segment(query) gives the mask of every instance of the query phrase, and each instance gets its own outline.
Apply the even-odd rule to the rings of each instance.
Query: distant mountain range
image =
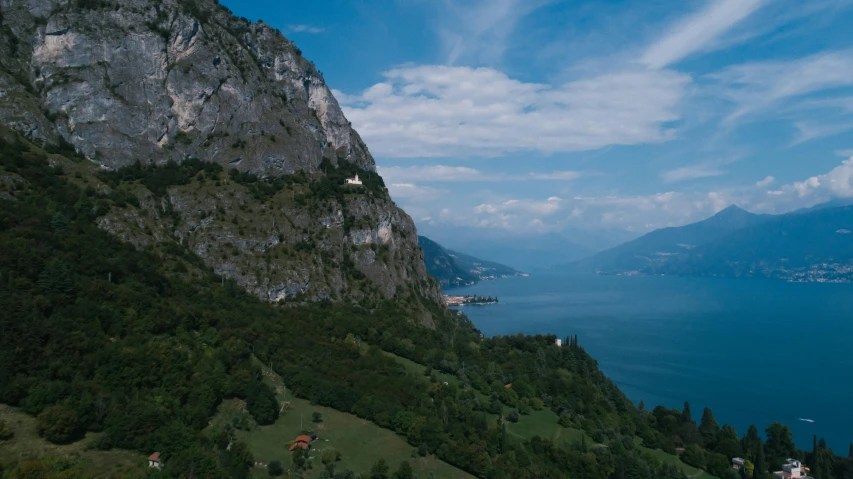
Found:
[[[498,263],[487,261],[468,255],[449,250],[432,240],[423,236],[418,236],[418,244],[423,251],[427,270],[432,276],[436,278],[443,287],[450,287],[471,285],[484,280],[523,275],[524,274],[508,266]]]
[[[838,201],[782,215],[756,215],[732,205],[706,220],[684,226],[660,229],[628,242],[573,263],[571,267],[577,270],[605,274],[665,274],[699,276],[744,277],[765,277],[786,279],[792,281],[843,282],[853,281],[853,209],[849,202]]]

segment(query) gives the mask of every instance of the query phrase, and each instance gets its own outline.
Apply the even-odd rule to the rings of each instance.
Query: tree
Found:
[[[699,429],[704,441],[705,445],[709,446],[715,443],[718,435],[720,431],[720,427],[717,422],[710,408],[704,407],[703,413],[700,424]]]
[[[370,479],[388,479],[389,467],[384,459],[380,459],[373,465],[370,471]]]
[[[706,467],[706,459],[704,450],[699,446],[695,444],[689,444],[681,455],[682,461],[695,467],[703,469]]]
[[[753,477],[754,472],[755,468],[754,463],[748,460],[745,460],[744,466],[744,470],[746,474],[746,476],[750,478]]]
[[[412,467],[408,461],[402,461],[398,469],[394,475],[394,479],[413,479],[414,473]]]
[[[507,413],[506,417],[509,422],[516,423],[518,422],[520,418],[518,410],[514,409],[512,409]]]
[[[756,455],[754,464],[754,468],[753,479],[764,479],[767,474],[767,469],[764,448],[763,444],[759,443],[756,447]]]
[[[67,217],[60,212],[56,212],[51,219],[50,224],[52,229],[56,231],[63,231],[67,230],[68,226],[68,221]]]
[[[278,419],[279,411],[278,404],[274,394],[267,385],[260,381],[255,380],[246,388],[246,399],[247,409],[259,424],[263,425],[272,424]]]
[[[49,441],[56,444],[61,444],[70,442],[74,437],[77,430],[77,425],[78,417],[76,411],[64,405],[55,405],[44,410],[37,418],[37,430],[39,435]]]
[[[730,458],[737,457],[742,457],[744,454],[742,444],[737,435],[737,431],[730,425],[726,424],[722,428],[717,436],[717,440],[714,446],[714,451],[721,453]]]
[[[318,412],[319,411],[314,411],[312,414],[312,422],[316,423],[320,423],[324,420],[322,418],[322,413]]]
[[[281,462],[277,460],[274,460],[269,463],[267,467],[269,476],[274,477],[283,475],[283,468]]]
[[[749,459],[755,459],[757,445],[761,443],[761,439],[759,435],[757,427],[754,425],[749,425],[748,431],[746,435],[743,439],[743,448]]]
[[[766,429],[767,440],[766,443],[766,454],[770,462],[775,462],[780,463],[787,458],[792,457],[796,455],[796,449],[792,433],[789,427],[778,422],[773,422]]]
[[[694,421],[692,415],[689,402],[685,400],[683,410],[681,416],[681,422],[684,423],[689,423]]]

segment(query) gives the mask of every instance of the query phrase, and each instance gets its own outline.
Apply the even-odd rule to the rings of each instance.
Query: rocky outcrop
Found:
[[[311,198],[311,183],[323,178],[321,163],[334,168],[342,163],[375,172],[374,158],[343,114],[319,71],[301,53],[295,45],[270,26],[237,18],[213,0],[0,0],[0,121],[36,143],[71,146],[99,168],[112,171],[137,162],[158,164],[195,158],[220,164],[227,170],[215,177],[201,175],[157,195],[138,183],[120,186],[137,197],[138,204],[116,209],[99,219],[100,226],[138,247],[174,242],[187,246],[217,272],[232,279],[263,299],[274,301],[293,299],[369,300],[404,296],[441,302],[438,284],[426,273],[413,221],[389,199],[387,191],[356,188],[334,197]],[[259,201],[244,184],[230,181],[227,169],[236,169],[269,179],[298,176],[302,179]]]
[[[0,77],[0,120],[34,140],[54,142],[63,137],[94,162],[113,168],[139,161],[158,162],[196,157],[266,176],[316,168],[325,157],[334,164],[340,158],[372,170],[374,162],[363,142],[351,127],[317,69],[301,55],[297,47],[268,25],[236,18],[214,2],[198,0],[129,1],[3,0],[3,73]]]

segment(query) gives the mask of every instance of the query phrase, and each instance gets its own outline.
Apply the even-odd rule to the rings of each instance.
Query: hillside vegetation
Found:
[[[280,376],[289,393],[318,405],[341,411],[397,434],[421,457],[434,457],[479,478],[684,478],[679,463],[648,452],[657,448],[670,454],[684,446],[683,461],[726,479],[731,476],[730,456],[748,457],[759,471],[777,470],[787,456],[814,459],[820,479],[850,472],[851,460],[842,460],[817,442],[813,454],[796,450],[787,426],[771,424],[764,442],[754,427],[742,438],[729,426],[720,427],[707,409],[698,425],[689,410],[637,409],[599,369],[575,338],[566,338],[564,347],[554,346],[555,336],[515,336],[483,338],[467,319],[413,293],[409,299],[430,310],[434,322],[428,328],[411,316],[413,309],[402,299],[368,302],[267,303],[214,272],[180,241],[160,242],[138,249],[98,227],[98,221],[111,213],[136,208],[131,186],[141,179],[114,179],[106,189],[85,174],[85,160],[51,153],[4,131],[0,138],[0,286],[0,401],[33,417],[42,440],[55,444],[76,444],[94,432],[90,445],[101,451],[132,451],[138,458],[159,451],[166,467],[147,471],[149,477],[251,477],[264,451],[225,428],[208,428],[220,405],[242,400],[255,424],[274,425],[284,410],[263,371],[268,368]],[[39,477],[69,477],[44,454],[35,459],[3,458],[4,475],[21,479],[32,468],[43,471]],[[290,477],[303,477],[310,463],[294,456]],[[396,358],[403,358],[430,370],[416,375]],[[149,167],[144,178],[161,176],[165,167]],[[80,471],[77,477],[97,477],[101,471]],[[334,477],[353,477],[354,471],[339,470]],[[413,465],[399,462],[403,477]],[[216,170],[203,164],[196,175]],[[551,419],[562,429],[542,427]],[[568,441],[563,432],[582,440]]]

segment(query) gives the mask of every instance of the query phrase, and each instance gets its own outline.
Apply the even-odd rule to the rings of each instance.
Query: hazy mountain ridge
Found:
[[[695,276],[767,277],[798,281],[853,281],[853,206],[836,206],[830,204],[781,215],[756,215],[732,206],[703,221],[680,227],[657,230],[637,239],[572,264],[577,270],[607,274],[669,274]]]
[[[521,275],[525,274],[503,264],[484,260],[465,254],[446,249],[438,243],[424,236],[418,236],[419,245],[424,253],[426,267],[430,274],[439,281],[442,286],[449,287],[472,285],[479,281]]]

